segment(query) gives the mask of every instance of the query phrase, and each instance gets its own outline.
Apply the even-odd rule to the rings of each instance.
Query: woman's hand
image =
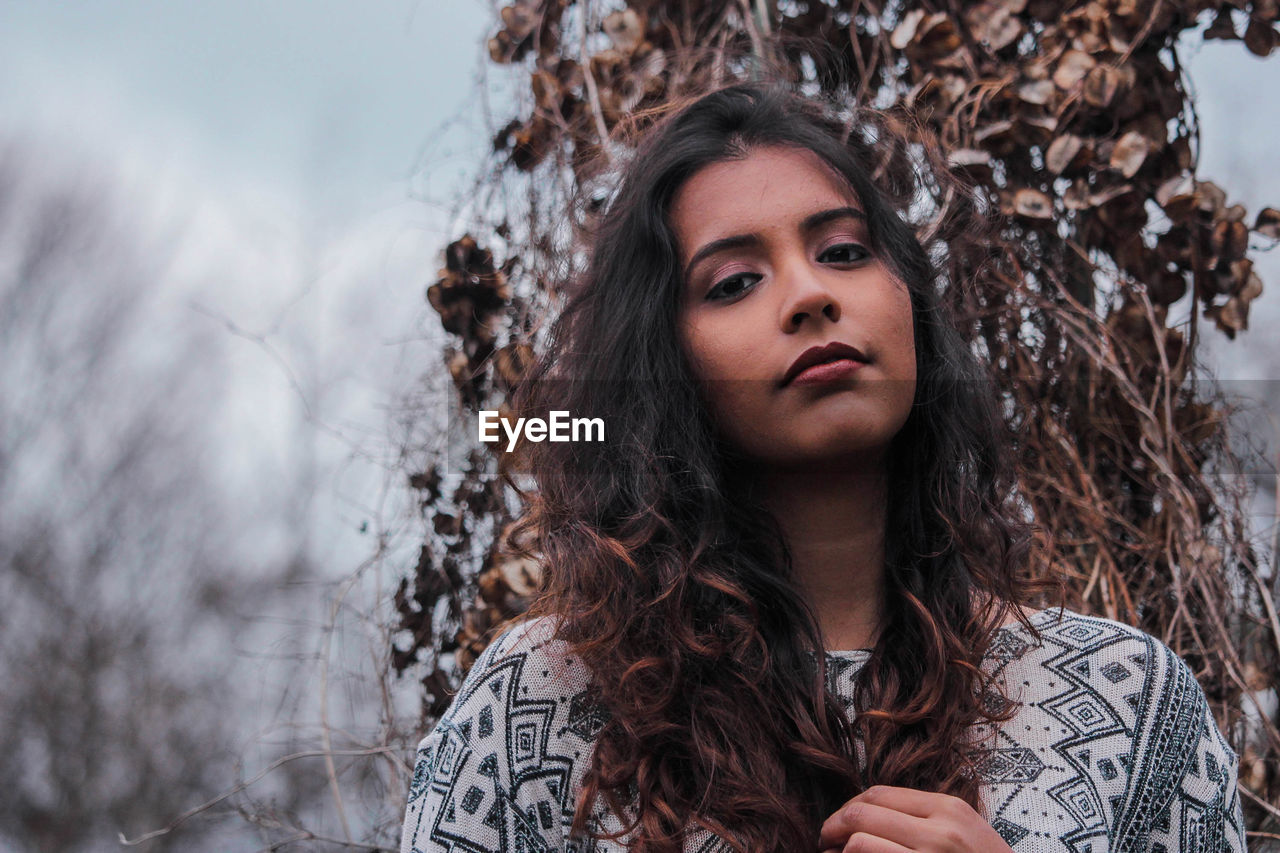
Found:
[[[1000,853],[1013,853],[1002,837],[967,802],[952,796],[899,787],[877,785],[852,798],[826,820],[821,828],[819,849],[825,853]]]

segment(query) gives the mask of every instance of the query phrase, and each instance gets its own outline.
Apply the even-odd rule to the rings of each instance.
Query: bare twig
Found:
[[[604,154],[606,162],[611,163],[612,157],[609,148],[609,134],[602,110],[597,84],[591,66],[591,61],[587,44],[587,19],[591,7],[590,3],[578,3],[578,13],[579,62],[584,76],[584,81],[592,114],[595,122],[600,148]]]
[[[279,768],[291,762],[306,758],[325,757],[331,754],[323,749],[293,753],[282,757],[272,762],[261,770],[250,779],[239,783],[215,797],[181,814],[163,828],[148,832],[134,839],[129,839],[122,833],[118,834],[119,843],[125,846],[136,846],[171,833],[187,820],[210,809],[231,797],[247,789]],[[375,749],[361,750],[337,750],[332,754],[348,756],[362,756],[382,754],[390,750],[386,747],[379,747]]]

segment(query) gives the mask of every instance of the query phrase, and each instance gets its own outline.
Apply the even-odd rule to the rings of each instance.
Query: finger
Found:
[[[849,802],[864,802],[892,809],[920,818],[928,818],[943,815],[951,815],[960,810],[960,806],[968,807],[968,804],[958,798],[948,795],[908,788],[883,785],[875,785],[853,798]]]
[[[912,853],[911,849],[889,840],[864,833],[855,833],[848,841],[842,849],[843,853]]]
[[[868,802],[860,802],[855,799],[844,806],[825,821],[821,828],[819,840],[820,847],[839,846],[853,834],[867,834],[903,845],[909,848],[923,848],[930,835],[930,825],[926,819],[912,816],[903,812]]]

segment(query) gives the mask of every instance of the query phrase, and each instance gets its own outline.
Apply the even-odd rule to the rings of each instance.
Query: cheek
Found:
[[[714,378],[722,378],[722,363],[724,359],[724,344],[718,337],[714,324],[698,318],[687,318],[681,321],[681,341],[696,378],[703,381]]]
[[[889,340],[898,341],[899,369],[900,378],[914,380],[916,373],[916,361],[915,336],[913,308],[909,294],[905,287],[895,290],[894,298],[895,307]]]
[[[680,339],[693,376],[698,383],[703,400],[712,419],[722,424],[738,422],[747,417],[755,405],[753,401],[759,394],[759,381],[751,379],[744,371],[744,366],[751,364],[750,355],[753,349],[750,335],[733,334],[731,329],[720,328],[719,323],[703,320],[683,320],[680,325]]]

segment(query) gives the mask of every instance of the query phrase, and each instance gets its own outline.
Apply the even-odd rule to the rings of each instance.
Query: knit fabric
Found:
[[[981,744],[982,814],[1015,851],[1099,853],[1245,852],[1244,827],[1237,787],[1237,757],[1218,730],[1201,688],[1184,662],[1159,640],[1119,622],[1054,609],[1035,612],[1030,621],[1042,632],[1040,642],[1019,623],[1001,629],[983,664],[1010,698],[1020,703],[1016,716],[997,727],[975,726],[975,743]],[[626,844],[568,837],[574,807],[596,735],[608,718],[594,700],[590,680],[581,661],[550,635],[549,621],[519,622],[498,637],[477,660],[447,711],[418,747],[403,829],[402,853],[506,853],[510,851],[624,851]],[[869,651],[827,652],[830,683],[852,713],[853,681]],[[731,846],[703,829],[688,834],[685,851],[728,852]],[[600,801],[591,825],[614,831],[622,826]]]

